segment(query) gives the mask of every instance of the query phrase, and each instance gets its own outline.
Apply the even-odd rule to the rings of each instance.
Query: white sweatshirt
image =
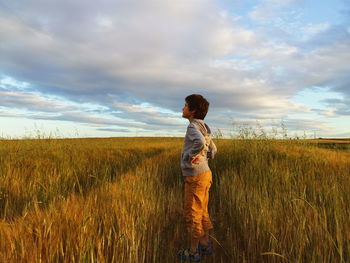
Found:
[[[199,119],[195,119],[190,122],[187,128],[187,130],[181,155],[181,167],[183,176],[191,176],[205,172],[209,170],[208,162],[208,158],[213,159],[217,151],[217,148],[212,139],[211,131],[208,125],[204,123],[204,121]],[[191,162],[195,158],[198,160]]]

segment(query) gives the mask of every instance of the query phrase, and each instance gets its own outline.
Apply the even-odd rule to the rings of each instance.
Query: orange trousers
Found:
[[[187,230],[191,238],[199,238],[204,236],[205,232],[213,228],[212,223],[209,216],[208,210],[209,192],[212,182],[212,174],[210,170],[206,171],[206,172],[192,176],[186,176],[185,179],[184,201],[184,216]]]

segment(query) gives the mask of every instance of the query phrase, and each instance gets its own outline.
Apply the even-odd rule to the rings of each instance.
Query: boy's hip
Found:
[[[182,173],[182,174],[184,177],[193,176],[197,176],[197,175],[205,173],[209,171],[210,169],[208,163],[203,163],[195,165],[194,165],[191,167],[181,167]]]
[[[212,182],[212,173],[210,169],[207,171],[190,176],[184,176],[184,179],[185,183],[189,184],[198,183],[198,182],[206,184],[211,184]]]

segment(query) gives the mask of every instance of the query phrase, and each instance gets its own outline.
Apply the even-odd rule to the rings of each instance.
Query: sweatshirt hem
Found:
[[[197,169],[194,173],[194,171],[190,172],[186,172],[182,171],[182,176],[185,177],[190,176],[194,176],[198,174],[204,173],[205,172],[210,171],[210,168],[206,168],[208,169],[198,170]]]

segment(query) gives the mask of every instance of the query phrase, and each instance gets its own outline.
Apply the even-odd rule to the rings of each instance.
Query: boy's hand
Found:
[[[198,154],[192,158],[191,163],[192,164],[198,164],[199,162],[199,156],[201,155]]]

